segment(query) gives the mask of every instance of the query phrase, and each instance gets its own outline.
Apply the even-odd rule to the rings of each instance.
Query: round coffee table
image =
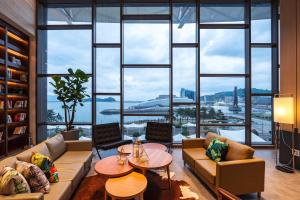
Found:
[[[139,199],[143,200],[143,194],[147,186],[147,181],[146,177],[142,174],[135,172],[133,172],[129,174],[128,175],[117,178],[109,178],[107,181],[105,185],[105,200],[106,200],[108,196],[112,197],[113,200],[116,199],[131,199],[135,197],[139,197]]]
[[[172,162],[172,155],[164,151],[155,149],[146,149],[146,152],[149,158],[149,160],[145,162],[141,162],[138,158],[135,158],[131,156],[129,156],[129,164],[138,169],[142,170],[143,174],[145,174],[147,170],[156,169],[165,168],[167,172],[169,184],[169,188],[171,188],[171,184],[169,167]]]
[[[165,151],[167,151],[167,147],[164,145],[157,143],[146,143],[141,145],[146,149],[155,149]],[[132,144],[128,144],[120,146],[117,149],[120,154],[121,152],[122,147],[124,152],[126,154],[131,154],[132,152]]]
[[[98,174],[103,175],[107,177],[118,177],[123,176],[133,171],[133,167],[126,162],[124,165],[119,164],[117,158],[117,156],[110,156],[98,161],[97,162],[95,166],[95,170]]]

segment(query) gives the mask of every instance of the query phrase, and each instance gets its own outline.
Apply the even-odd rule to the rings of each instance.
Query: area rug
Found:
[[[188,184],[184,181],[180,180],[171,180],[171,185],[172,187],[170,191],[168,188],[168,183],[167,179],[163,179],[159,174],[152,172],[148,172],[146,176],[147,176],[148,184],[146,191],[144,193],[144,200],[178,200],[182,199],[187,200],[195,200],[198,198],[189,197],[192,195],[187,194],[189,190]],[[106,179],[101,176],[96,175],[94,176],[86,177],[81,183],[77,191],[74,195],[72,199],[75,200],[100,200],[104,199],[104,195],[105,185]],[[196,194],[191,192],[190,194]],[[185,198],[183,195],[184,192]]]

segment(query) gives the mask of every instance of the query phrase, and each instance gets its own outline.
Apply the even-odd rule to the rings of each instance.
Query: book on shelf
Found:
[[[4,133],[2,130],[0,133],[0,141],[1,141]]]
[[[18,126],[20,127],[16,127],[14,130],[13,135],[20,135],[25,133],[27,128],[27,126]]]
[[[0,84],[0,94],[4,94],[5,92],[5,86],[2,84]]]
[[[11,100],[7,100],[7,108],[9,109],[13,108],[12,105],[13,105],[13,101]]]
[[[4,101],[1,100],[0,103],[0,109],[4,109]]]
[[[22,74],[20,76],[20,80],[24,82],[27,82],[27,77],[28,77],[27,73]]]
[[[7,123],[12,123],[12,119],[11,115],[7,115]]]
[[[16,101],[14,105],[14,108],[27,108],[27,100],[23,100],[25,101]]]
[[[7,78],[10,79],[12,78],[12,71],[8,69],[7,72]]]
[[[25,113],[17,113],[14,117],[14,121],[17,122],[25,121],[26,119],[27,114]]]

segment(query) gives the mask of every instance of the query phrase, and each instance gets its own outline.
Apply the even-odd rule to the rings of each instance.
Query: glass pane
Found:
[[[148,122],[154,122],[167,123],[168,121],[169,120],[165,118],[167,117],[159,116],[125,116],[124,119],[124,130],[123,128],[124,139],[132,139],[133,134],[139,134],[141,140],[145,140],[145,134],[147,123]]]
[[[124,26],[124,63],[127,64],[169,64],[169,26],[168,21],[152,21],[125,21]]]
[[[238,74],[245,73],[245,31],[241,29],[200,29],[200,73],[207,73],[234,74]]]
[[[196,9],[195,4],[173,4],[173,42],[176,43],[195,43],[196,41]]]
[[[116,7],[97,7],[96,10],[96,38],[96,42],[99,43],[120,43],[120,7],[114,6]]]
[[[174,112],[173,121],[173,141],[176,142],[181,142],[183,138],[184,139],[189,138],[196,138],[196,107],[194,106],[177,106],[173,108]]]
[[[206,137],[207,133],[208,132],[212,132],[216,133],[221,136],[225,137],[231,140],[241,143],[245,143],[245,127],[241,126],[200,126],[200,134],[202,137]],[[253,133],[252,136],[253,138]]]
[[[156,3],[151,3],[151,5],[139,4],[131,4],[127,3],[124,7],[124,14],[133,15],[148,15],[165,14],[169,14],[169,8],[168,4],[159,3],[155,4]]]
[[[252,80],[252,92],[255,93],[271,93],[272,89],[272,52],[271,48],[252,48],[251,52],[252,52],[251,66]]]
[[[54,87],[49,82],[53,82],[51,78],[47,78],[43,77],[44,78],[38,78],[38,122],[53,122],[51,123],[60,122],[64,122],[65,117],[64,113],[64,109],[62,108],[62,104],[61,102],[57,100],[57,96],[54,92]],[[78,105],[76,108],[75,117],[74,122],[84,122],[91,123],[92,121],[92,112],[91,83],[91,79],[89,79],[89,82],[85,84],[85,87],[87,87],[87,93],[91,96],[84,99],[83,106]]]
[[[205,24],[239,24],[244,23],[244,16],[245,18],[244,9],[244,4],[242,3],[201,3],[200,6],[200,23]]]
[[[265,96],[254,96],[256,97],[252,97],[252,131],[251,129],[252,135],[252,143],[259,144],[271,144],[272,142],[272,98],[270,95],[269,97]]]
[[[47,24],[50,25],[70,25],[75,24],[73,25],[80,24],[91,24],[91,18],[92,12],[91,7],[68,7],[63,6],[59,7],[53,7],[47,8]]]
[[[91,39],[91,30],[49,30],[44,32],[48,37],[44,38],[47,42],[46,47],[41,53],[42,65],[38,67],[38,72],[41,74],[56,74],[67,73],[67,68],[78,68],[82,70],[87,73],[91,73]]]
[[[120,97],[118,96],[96,96],[96,118],[97,124],[102,124],[109,123],[120,122]]]
[[[194,48],[173,48],[173,95],[175,95],[174,100],[174,102],[192,102],[196,101],[196,92],[195,94],[196,88],[196,49]]]
[[[113,92],[117,93],[120,92],[120,49],[118,48],[97,48],[96,51],[97,60],[96,65],[96,91],[106,93]]]
[[[152,69],[146,68],[138,69],[134,69],[124,69],[124,113],[137,114],[159,114],[163,115],[168,114],[169,108],[169,69]]]
[[[229,123],[240,124],[244,123],[245,119],[245,78],[218,78],[208,78],[204,77],[200,79],[200,123],[204,124],[215,123]]]
[[[271,3],[257,2],[259,3],[252,3],[251,12],[251,42],[254,43],[270,43],[271,41]]]

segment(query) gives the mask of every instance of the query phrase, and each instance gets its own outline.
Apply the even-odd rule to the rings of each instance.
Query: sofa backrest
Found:
[[[35,152],[37,152],[50,157],[50,153],[47,147],[45,142],[43,142],[21,153],[16,155],[17,160],[27,162],[31,162],[32,153]]]
[[[226,142],[229,146],[228,147],[228,151],[225,158],[227,161],[238,160],[248,159],[252,159],[255,151],[254,149],[246,145],[241,144],[231,140],[227,139]]]
[[[217,134],[212,132],[208,132],[206,136],[205,142],[204,144],[204,148],[207,149],[211,141],[215,138],[216,138],[223,142],[226,142],[227,138],[221,136]]]
[[[16,162],[17,160],[15,156],[11,156],[13,157],[4,158],[6,159],[0,161],[0,165],[1,167],[5,166],[10,167],[15,169],[16,165]]]

